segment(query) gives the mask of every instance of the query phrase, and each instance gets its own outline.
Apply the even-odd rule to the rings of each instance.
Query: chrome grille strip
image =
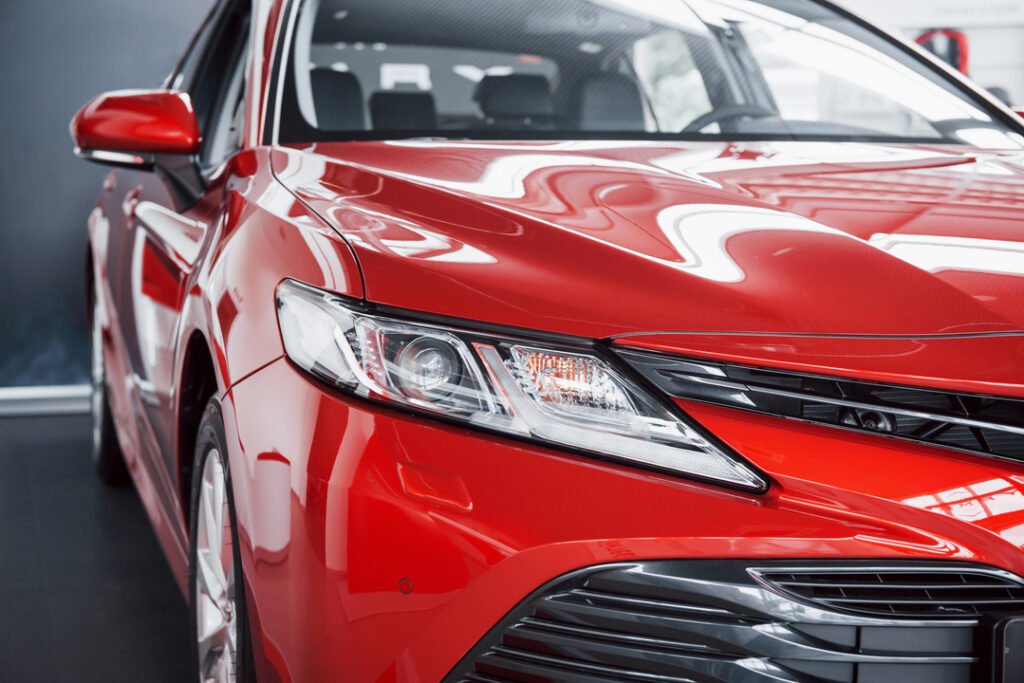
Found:
[[[952,628],[976,625],[973,619],[952,621],[889,619],[882,617],[869,618],[830,611],[811,604],[798,603],[768,587],[736,582],[710,582],[699,578],[657,573],[656,564],[624,568],[595,575],[588,583],[587,589],[611,593],[635,590],[640,591],[674,593],[688,603],[705,604],[728,609],[733,615],[770,622],[798,623],[837,626],[850,625],[883,627],[912,625],[921,628]]]
[[[917,574],[896,568],[882,566],[843,571],[815,568],[750,568],[749,573],[760,584],[805,601],[837,608],[873,614],[912,614],[918,618],[924,613],[940,616],[956,615],[973,616],[989,611],[1004,612],[1024,612],[1024,580],[1001,570],[980,567],[939,569]],[[851,576],[862,576],[864,580],[856,582],[843,580]],[[919,578],[918,583],[911,583],[911,578]],[[906,595],[915,590],[917,595]],[[964,593],[975,592],[973,596]]]
[[[1024,460],[1024,400],[897,386],[844,378],[673,357],[658,353],[617,349],[618,355],[671,397],[709,403],[942,447],[1020,460]]]
[[[820,403],[862,410],[881,411],[890,414],[912,417],[929,421],[951,423],[964,426],[1003,431],[1024,436],[1024,427],[1020,427],[976,420],[945,414],[911,410],[883,402],[875,403],[867,403],[815,395],[811,396],[805,393],[769,388],[761,386],[737,384],[733,386],[738,390],[747,392]],[[683,373],[665,373],[675,378],[694,381],[700,379]]]

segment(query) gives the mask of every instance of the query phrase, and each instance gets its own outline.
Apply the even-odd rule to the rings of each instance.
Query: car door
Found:
[[[248,2],[225,1],[214,11],[169,85],[190,94],[205,142],[193,169],[166,169],[157,173],[125,172],[118,182],[122,198],[110,247],[112,289],[122,340],[124,383],[145,480],[140,487],[145,503],[158,505],[181,520],[174,453],[175,415],[172,395],[178,327],[192,269],[210,233],[216,227],[223,201],[221,177],[229,157],[238,150],[240,113],[249,47]]]

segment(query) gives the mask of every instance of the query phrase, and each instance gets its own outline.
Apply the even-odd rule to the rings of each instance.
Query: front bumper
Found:
[[[1024,470],[1016,466],[887,442],[710,407],[690,412],[759,466],[776,475],[775,487],[764,496],[746,495],[617,466],[433,422],[341,396],[314,383],[282,359],[234,386],[223,401],[246,569],[263,670],[282,680],[310,682],[337,680],[340,671],[350,681],[442,681],[524,598],[554,579],[585,567],[673,559],[755,559],[759,562],[840,559],[969,561],[1022,573],[1024,557],[1009,531],[1012,514],[1024,514],[1024,506],[986,519],[968,519],[908,502],[922,487],[911,481],[883,482],[868,491],[865,462],[899,471],[921,462],[932,463],[923,487],[936,495],[947,484],[1003,481],[1024,502]],[[836,483],[839,463],[856,463],[855,488]],[[809,466],[802,480],[793,464],[833,459],[831,468]]]

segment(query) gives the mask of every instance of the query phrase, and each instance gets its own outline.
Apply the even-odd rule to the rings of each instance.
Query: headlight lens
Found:
[[[512,435],[630,463],[758,491],[766,489],[766,482],[754,471],[606,361],[586,349],[560,348],[547,344],[399,320],[373,313],[337,296],[291,281],[281,283],[277,295],[278,315],[286,353],[295,364],[324,381],[364,398],[384,401]]]

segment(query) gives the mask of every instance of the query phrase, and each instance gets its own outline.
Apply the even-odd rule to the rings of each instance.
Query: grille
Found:
[[[444,683],[607,683],[613,681],[728,683],[970,683],[991,679],[993,624],[1022,606],[1015,600],[1023,582],[1009,574],[972,565],[905,563],[880,569],[864,563],[821,564],[796,568],[783,564],[752,567],[740,561],[660,561],[598,567],[557,580],[527,599],[490,632],[449,675]],[[944,605],[971,611],[970,615],[940,611]],[[983,596],[989,591],[1003,591],[993,602]]]
[[[926,444],[1024,461],[1024,401],[1019,400],[912,388],[720,363],[682,359],[646,352],[620,351],[619,355],[665,392],[673,396],[913,441]]]
[[[767,584],[789,595],[827,608],[882,616],[973,616],[1001,613],[1024,613],[1024,585],[1014,576],[995,571],[965,570],[913,573],[899,569],[866,571],[852,570],[799,570],[789,571],[779,570],[755,571],[755,575]]]

